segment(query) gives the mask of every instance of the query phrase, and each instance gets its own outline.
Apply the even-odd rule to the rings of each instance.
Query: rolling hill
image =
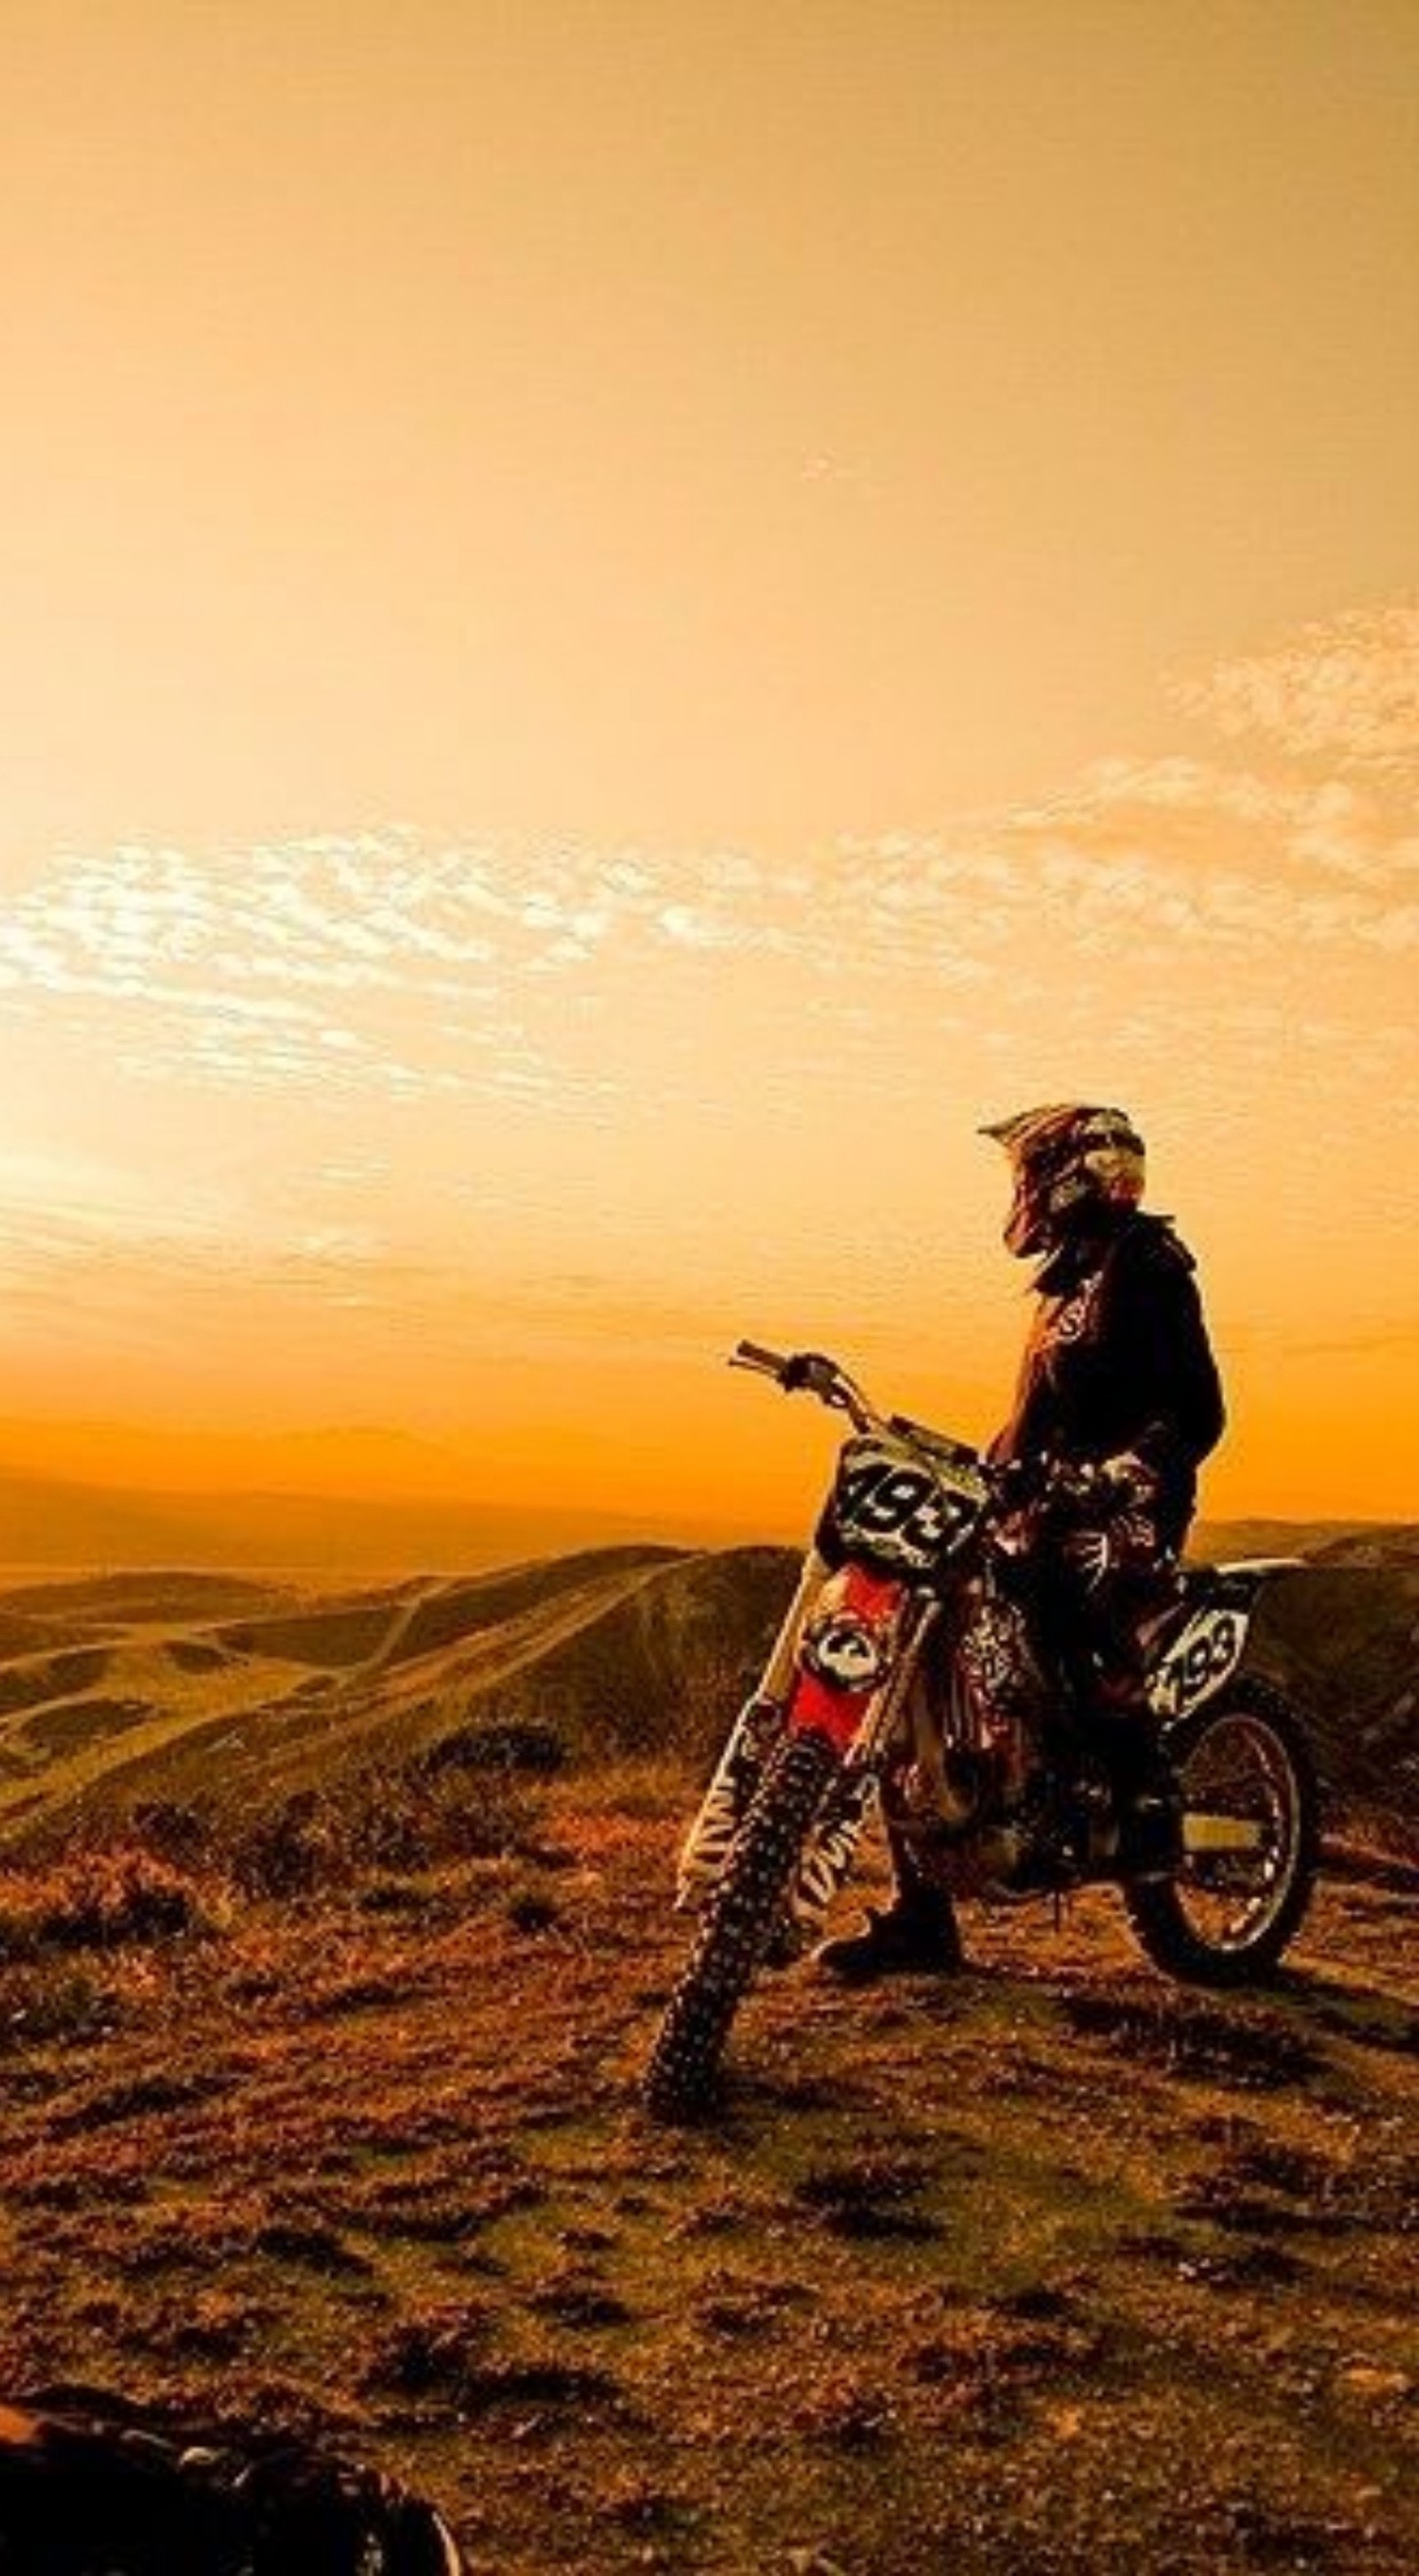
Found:
[[[602,2566],[617,2576],[917,2576],[925,2565],[1048,2576],[1213,2576],[1221,2568],[1396,2576],[1415,2565],[1416,1916],[1412,1886],[1325,1877],[1282,1980],[1266,1997],[1179,1990],[1141,1964],[1107,1891],[1067,1910],[966,1907],[967,1974],[849,1994],[804,1963],[760,1981],[735,2029],[725,2096],[701,2125],[667,2132],[637,2109],[637,2076],[687,1943],[669,1904],[673,1850],[689,1799],[793,1578],[785,1550],[686,1551],[643,1545],[382,1584],[309,1585],[232,1573],[151,1571],[14,1586],[0,1600],[0,1916],[0,2173],[7,2269],[0,2389],[106,2383],[188,2421],[311,2435],[411,2479],[448,2509],[475,2566],[511,2576]],[[1393,1784],[1413,1777],[1413,1551],[1364,1538],[1276,1585],[1260,1648],[1307,1691],[1336,1797],[1394,1815]],[[228,1847],[128,1877],[103,1840],[109,1813],[285,1815],[332,1784],[447,1767],[471,1834],[454,1854],[385,1848],[286,1882],[231,1877]],[[475,1758],[513,1737],[564,1757],[557,1776],[508,1782]]]
[[[266,1807],[360,1765],[400,1766],[469,1731],[513,1720],[550,1730],[572,1758],[681,1747],[703,1756],[752,1671],[784,1597],[791,1560],[771,1549],[702,1554],[645,1546],[596,1550],[463,1577],[413,1577],[383,1586],[336,1589],[190,1573],[133,1573],[18,1587],[0,1596],[0,1831],[59,1827],[69,1816],[159,1798]]]
[[[769,1546],[695,1552],[648,1544],[593,1549],[459,1576],[419,1575],[380,1584],[313,1585],[244,1575],[144,1570],[16,1587],[0,1595],[0,1833],[58,1829],[69,1816],[156,1798],[266,1808],[345,1773],[458,1756],[494,1728],[534,1729],[573,1763],[669,1751],[706,1764],[759,1664],[794,1577],[793,1555]],[[1334,1812],[1403,1851],[1419,1850],[1419,1724],[1414,1651],[1419,1631],[1419,1559],[1412,1530],[1329,1537],[1303,1570],[1277,1578],[1254,1629],[1254,1658],[1298,1699],[1309,1719]]]

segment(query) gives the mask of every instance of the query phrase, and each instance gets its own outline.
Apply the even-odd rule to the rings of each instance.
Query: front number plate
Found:
[[[833,1496],[832,1519],[839,1540],[851,1554],[910,1571],[926,1571],[935,1565],[978,1514],[986,1494],[984,1479],[966,1464],[930,1467],[910,1451],[871,1439],[849,1443],[842,1455]]]

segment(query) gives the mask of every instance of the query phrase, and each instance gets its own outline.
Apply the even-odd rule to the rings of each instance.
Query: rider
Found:
[[[1003,1241],[1016,1258],[1039,1257],[1036,1306],[1009,1419],[988,1451],[993,1463],[1018,1467],[1022,1494],[1044,1491],[1004,1517],[999,1581],[963,1652],[997,1705],[1005,1700],[1037,1744],[1047,1737],[1059,1698],[1057,1674],[1067,1673],[1092,1746],[1110,1774],[1119,1821],[1119,1863],[1134,1877],[1165,1874],[1177,1858],[1177,1806],[1146,1699],[1148,1631],[1177,1596],[1176,1560],[1194,1508],[1197,1465],[1219,1439],[1225,1412],[1189,1255],[1166,1218],[1143,1213],[1144,1144],[1125,1113],[1068,1102],[1023,1112],[983,1129],[1008,1152],[1014,1185]],[[817,1953],[821,1965],[847,1978],[956,1968],[962,1959],[953,1903],[899,1835],[891,1834],[895,1899],[860,1935],[831,1942]],[[1072,1497],[1067,1515],[1050,1506],[1042,1459],[1064,1474]]]

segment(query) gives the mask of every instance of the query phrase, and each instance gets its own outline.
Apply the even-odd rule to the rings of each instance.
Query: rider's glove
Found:
[[[1077,1512],[1098,1510],[1103,1501],[1098,1461],[1044,1453],[1038,1461],[1038,1496],[1042,1504]]]
[[[1048,1462],[1045,1471],[1045,1491],[1052,1502],[1084,1515],[1111,1514],[1153,1499],[1157,1480],[1151,1467],[1134,1452],[1128,1450],[1103,1459],[1057,1457]]]
[[[1107,1504],[1120,1509],[1126,1509],[1151,1502],[1156,1496],[1158,1480],[1154,1469],[1134,1451],[1123,1451],[1099,1461],[1095,1470],[1101,1497]]]

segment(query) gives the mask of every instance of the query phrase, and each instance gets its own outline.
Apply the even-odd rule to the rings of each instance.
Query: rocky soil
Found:
[[[667,1762],[552,1784],[496,1851],[421,1870],[371,1870],[283,1901],[213,1885],[192,1905],[34,1914],[0,1959],[0,2201],[5,2270],[0,2383],[9,2392],[77,2378],[232,2419],[302,2427],[407,2476],[446,2505],[476,2569],[503,2576],[588,2568],[827,2576],[1204,2574],[1235,2568],[1394,2576],[1419,2564],[1419,1899],[1403,1885],[1327,1882],[1282,1984],[1232,2000],[1174,1990],[1137,1960],[1111,1899],[1090,1898],[1056,1929],[1046,1908],[967,1916],[973,1967],[960,1980],[844,1994],[803,1964],[765,1982],[740,2019],[722,2106],[693,2130],[657,2128],[637,2108],[637,2072],[685,1944],[666,1897],[690,1777]]]

